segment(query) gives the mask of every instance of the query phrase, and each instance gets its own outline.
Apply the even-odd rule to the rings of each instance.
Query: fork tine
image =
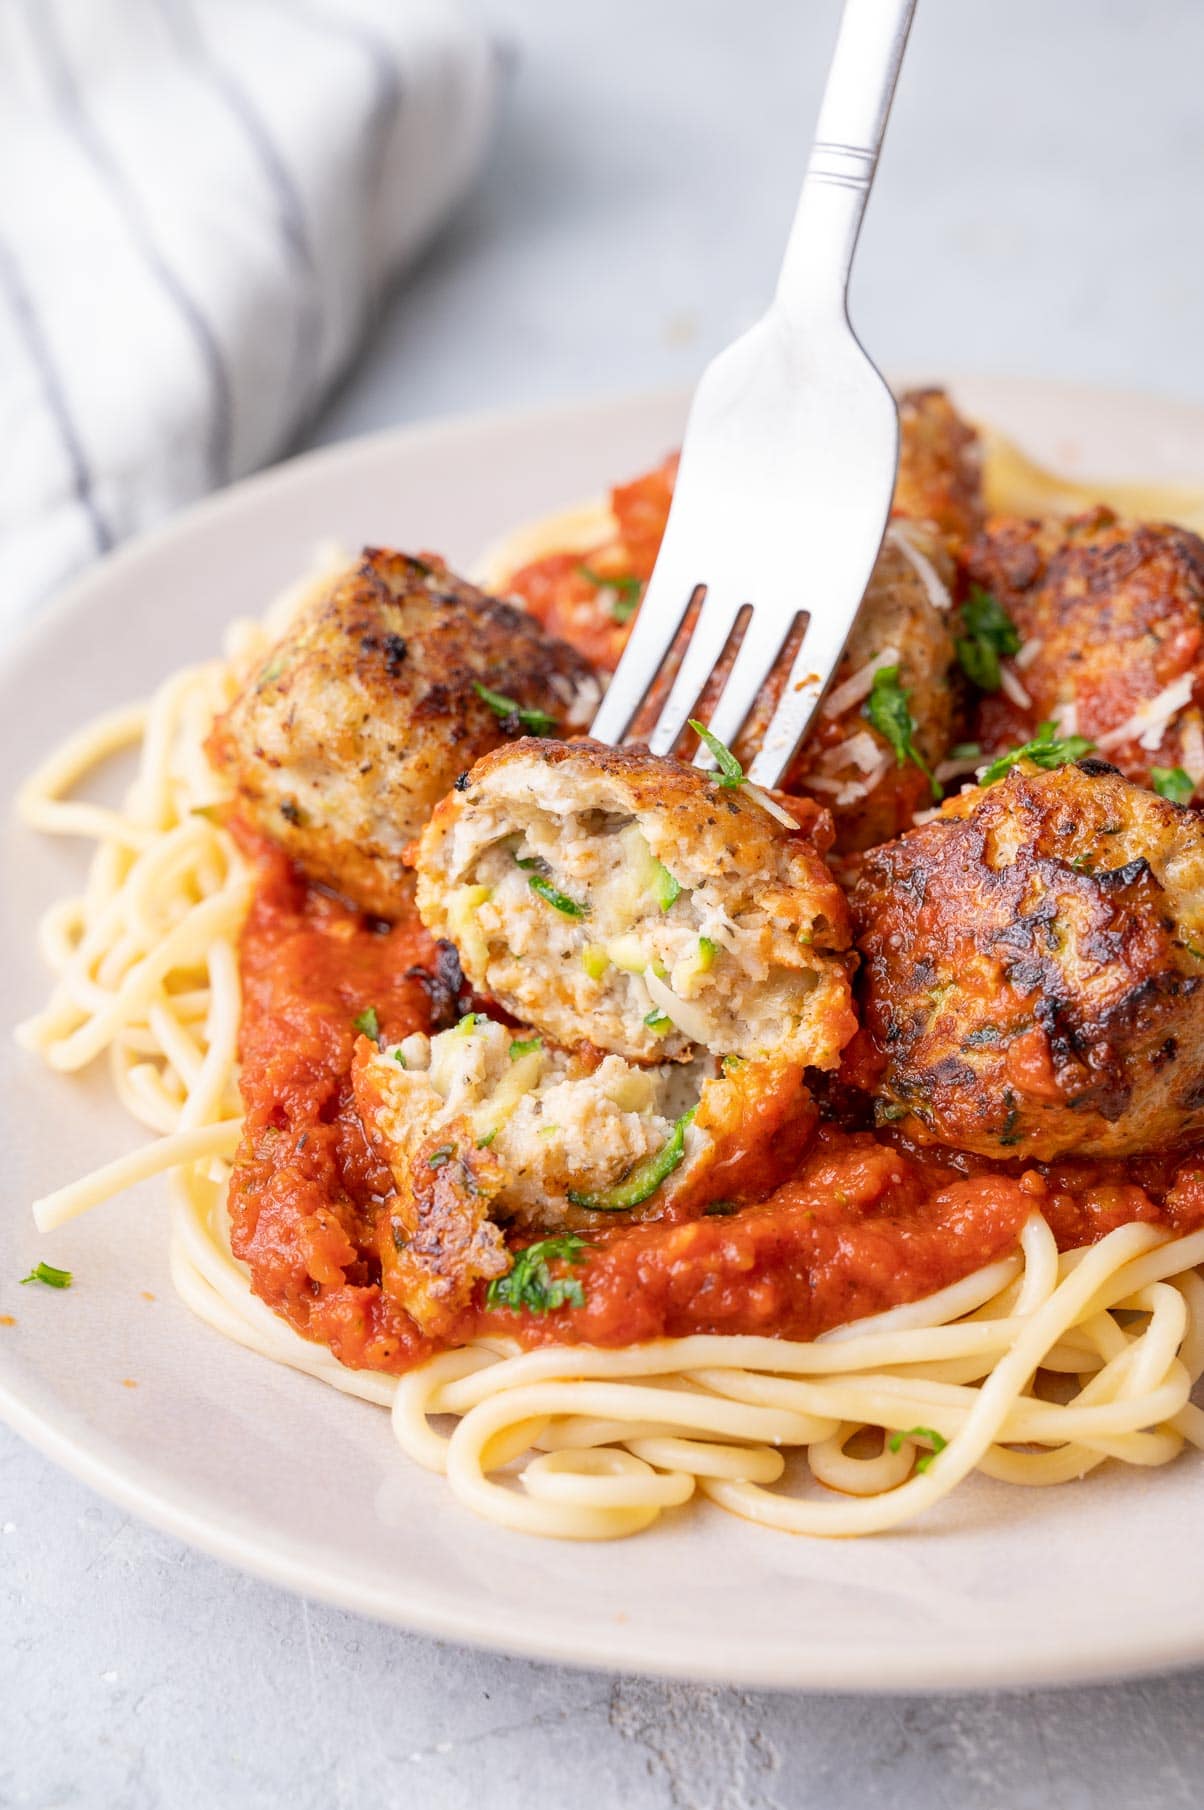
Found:
[[[639,708],[668,655],[698,587],[694,581],[663,570],[663,553],[649,584],[621,658],[592,723],[590,733],[596,740],[618,745],[627,734]]]
[[[648,741],[649,750],[655,754],[669,754],[674,747],[726,646],[742,606],[726,604],[714,591],[708,591],[680,667]]]
[[[735,660],[711,715],[708,726],[713,734],[727,746],[734,743],[760,692],[790,639],[797,615],[789,623],[780,641],[765,627],[764,616],[759,622],[755,605]],[[713,760],[703,745],[696,764],[711,765]]]
[[[773,788],[781,781],[810,725],[819,702],[840,659],[852,625],[853,614],[841,609],[812,616],[781,696],[747,776],[757,785]]]

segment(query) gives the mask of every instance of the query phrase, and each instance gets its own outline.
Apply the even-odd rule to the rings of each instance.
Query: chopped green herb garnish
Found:
[[[655,861],[651,881],[651,890],[662,912],[668,911],[679,896],[682,890],[681,884],[671,872],[659,861]]]
[[[476,1145],[477,1149],[484,1149],[491,1145],[497,1135],[498,1127],[495,1126],[483,1136],[477,1140]]]
[[[589,907],[575,901],[559,890],[545,877],[537,873],[528,873],[528,884],[535,893],[548,904],[565,915],[576,918],[582,918],[588,915]]]
[[[427,1159],[428,1166],[432,1168],[439,1168],[445,1165],[455,1155],[455,1147],[452,1143],[438,1148],[429,1155]]]
[[[954,745],[950,751],[950,758],[958,760],[974,760],[981,756],[982,751],[981,744],[975,741],[966,741]]]
[[[736,1202],[728,1200],[719,1200],[709,1204],[705,1209],[705,1216],[732,1216],[739,1210]]]
[[[643,1019],[644,1025],[658,1032],[668,1029],[672,1024],[672,1019],[658,1008],[653,1008]]]
[[[994,596],[975,585],[961,611],[962,634],[956,641],[957,656],[962,669],[974,685],[986,692],[998,692],[1001,682],[1000,657],[1017,653],[1021,646],[1021,637],[1012,619]]]
[[[1195,786],[1190,776],[1182,767],[1168,768],[1154,767],[1151,771],[1151,784],[1157,794],[1168,801],[1181,805],[1187,804],[1194,794]]]
[[[699,966],[703,972],[709,971],[712,966],[718,951],[718,945],[711,939],[705,936],[700,936],[698,940],[698,946]]]
[[[874,1100],[874,1118],[876,1124],[893,1123],[908,1116],[910,1109],[907,1105],[901,1102],[882,1100]]]
[[[394,1049],[394,1061],[403,1069],[407,1069],[407,1064],[405,1056],[400,1048]]]
[[[902,687],[899,680],[900,667],[896,664],[878,668],[874,675],[870,693],[863,707],[863,714],[873,727],[890,745],[895,753],[897,766],[902,767],[910,760],[928,778],[934,800],[939,802],[943,795],[942,789],[915,744],[916,723],[909,709],[910,692]]]
[[[379,1040],[380,1030],[377,1012],[374,1007],[369,1007],[355,1016],[352,1021],[352,1025],[355,1030],[375,1040]]]
[[[1044,770],[1052,770],[1077,760],[1094,749],[1095,743],[1079,735],[1056,738],[1056,725],[1052,719],[1041,723],[1033,740],[1000,756],[989,765],[979,779],[979,785],[986,786],[1001,778],[1021,761],[1027,760]]]
[[[521,706],[517,700],[491,690],[479,681],[474,681],[473,688],[477,694],[495,713],[502,720],[512,719],[536,736],[547,736],[557,728],[555,719],[540,709]]]
[[[697,719],[689,719],[689,726],[699,737],[715,758],[718,770],[716,777],[720,785],[726,787],[737,787],[745,783],[745,775],[741,764],[728,748]]]
[[[577,567],[580,574],[601,592],[611,593],[610,612],[613,620],[621,624],[629,621],[639,606],[643,585],[641,580],[633,576],[605,577],[584,564]]]
[[[463,1036],[469,1036],[479,1024],[488,1023],[487,1015],[483,1013],[469,1012],[461,1017],[454,1028],[455,1032]]]
[[[513,1061],[542,1049],[542,1038],[537,1035],[529,1039],[516,1039],[511,1042],[509,1048],[509,1058]]]
[[[512,1267],[507,1274],[490,1282],[486,1296],[488,1308],[506,1307],[516,1311],[543,1313],[568,1305],[579,1307],[584,1305],[584,1291],[579,1280],[571,1277],[551,1277],[549,1262],[560,1260],[572,1266],[581,1264],[584,1260],[583,1253],[592,1248],[584,1238],[570,1233],[538,1241],[516,1253]]]
[[[685,1153],[685,1134],[694,1117],[693,1108],[676,1122],[670,1135],[660,1149],[636,1164],[618,1184],[597,1194],[586,1194],[568,1190],[568,1197],[572,1204],[591,1210],[608,1212],[629,1210],[650,1197],[682,1161]]]
[[[1204,961],[1204,950],[1187,937],[1183,936],[1180,940],[1183,947],[1197,959]]]
[[[22,1285],[37,1282],[56,1289],[66,1289],[72,1285],[73,1275],[71,1271],[54,1267],[40,1260],[21,1281]]]
[[[936,1430],[920,1426],[916,1426],[905,1431],[896,1432],[888,1442],[890,1452],[898,1453],[901,1449],[904,1439],[923,1439],[931,1445],[932,1450],[917,1457],[914,1469],[919,1473],[925,1473],[936,1456],[947,1447],[948,1441]]]

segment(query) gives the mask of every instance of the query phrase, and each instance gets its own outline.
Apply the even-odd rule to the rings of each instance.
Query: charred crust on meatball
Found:
[[[1052,772],[1020,767],[989,789],[969,789],[936,820],[863,857],[851,899],[863,965],[860,982],[863,1027],[883,1061],[881,1096],[908,1109],[907,1125],[918,1138],[989,1156],[1121,1155],[1182,1141],[1204,1128],[1197,1097],[1204,1085],[1204,831],[1196,816],[1094,765],[1082,763]]]

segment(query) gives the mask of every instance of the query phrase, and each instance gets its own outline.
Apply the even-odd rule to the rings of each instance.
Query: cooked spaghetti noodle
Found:
[[[1204,1366],[1204,1230],[1174,1238],[1146,1224],[1122,1225],[1091,1246],[1059,1254],[1050,1226],[1034,1211],[1016,1251],[934,1294],[807,1342],[737,1335],[682,1337],[612,1349],[567,1344],[528,1352],[489,1336],[437,1355],[398,1379],[341,1365],[325,1346],[304,1339],[253,1293],[248,1269],[231,1254],[225,1192],[241,1127],[236,1056],[240,1009],[238,943],[253,879],[235,841],[212,815],[225,794],[202,749],[208,730],[269,642],[265,629],[245,623],[232,631],[225,659],[175,675],[145,707],[113,712],[71,739],[21,790],[18,810],[32,828],[97,842],[84,893],[46,911],[38,946],[56,981],[48,1006],[19,1030],[21,1042],[63,1073],[106,1055],[118,1099],[157,1139],[34,1203],[36,1223],[46,1232],[154,1173],[172,1172],[171,1270],[182,1300],[217,1331],[264,1355],[389,1409],[394,1435],[409,1459],[445,1475],[458,1501],[490,1520],[524,1532],[585,1540],[633,1534],[697,1493],[756,1524],[817,1535],[846,1536],[888,1529],[935,1505],[971,1472],[1034,1487],[1080,1478],[1108,1459],[1151,1468],[1204,1441],[1204,1415],[1189,1399]],[[121,809],[75,800],[76,786],[111,756],[138,749],[140,766]]]

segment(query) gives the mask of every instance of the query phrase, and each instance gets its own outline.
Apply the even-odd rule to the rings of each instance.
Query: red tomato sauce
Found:
[[[630,633],[636,606],[653,568],[668,517],[678,463],[675,453],[656,469],[610,492],[610,508],[617,528],[614,538],[586,553],[554,553],[529,563],[506,579],[506,592],[521,598],[526,608],[553,634],[571,643],[600,671],[614,670]]]
[[[484,1308],[483,1293],[446,1342],[455,1345],[486,1330],[505,1331],[527,1346],[578,1341],[614,1346],[660,1337],[715,1332],[811,1339],[835,1325],[928,1295],[1011,1250],[1028,1213],[1042,1210],[1063,1249],[1094,1241],[1116,1226],[1139,1219],[1184,1232],[1204,1222],[1204,1156],[1026,1167],[909,1148],[889,1132],[848,1132],[831,1123],[819,1127],[791,1178],[766,1200],[730,1216],[708,1214],[700,1204],[695,1218],[603,1225],[571,1273],[583,1283],[584,1303],[543,1314]],[[350,1072],[357,1017],[370,1011],[388,1042],[453,1021],[467,1005],[455,964],[414,919],[387,928],[308,885],[278,850],[251,843],[258,870],[257,894],[242,937],[243,1014],[240,1047],[246,1126],[230,1189],[231,1247],[250,1267],[255,1293],[306,1337],[325,1344],[345,1365],[400,1373],[435,1349],[380,1286],[379,1239],[389,1234],[391,1178],[367,1142],[351,1101]]]

